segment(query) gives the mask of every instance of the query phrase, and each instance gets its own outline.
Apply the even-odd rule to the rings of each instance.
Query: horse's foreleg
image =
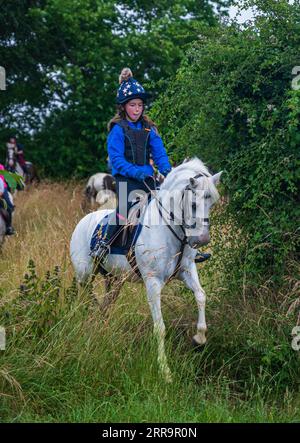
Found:
[[[197,333],[193,338],[195,344],[203,346],[206,342],[206,335],[207,327],[205,317],[205,312],[206,296],[204,291],[200,284],[195,263],[188,270],[184,270],[178,275],[179,279],[183,281],[189,289],[191,289],[194,293],[198,308],[198,312]]]
[[[161,371],[167,383],[168,382],[172,382],[172,377],[171,372],[168,366],[165,351],[165,346],[164,342],[165,336],[165,326],[162,315],[161,308],[161,295],[162,283],[158,279],[150,278],[145,281],[147,292],[147,296],[154,324],[154,334],[157,340],[158,344],[158,363]]]

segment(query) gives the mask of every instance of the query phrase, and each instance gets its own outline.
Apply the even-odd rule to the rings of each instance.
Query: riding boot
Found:
[[[96,258],[100,261],[102,261],[106,258],[110,251],[110,247],[115,238],[120,226],[114,223],[115,224],[108,224],[108,226],[104,238],[100,238],[97,242],[94,249],[93,250],[90,255],[94,258]]]
[[[211,256],[211,254],[207,253],[205,253],[198,251],[196,256],[195,259],[195,263],[199,263],[204,261],[210,258]]]
[[[10,210],[7,210],[5,211],[6,213],[5,219],[6,223],[6,235],[14,235],[15,233],[15,231],[13,227],[12,226],[12,214]]]

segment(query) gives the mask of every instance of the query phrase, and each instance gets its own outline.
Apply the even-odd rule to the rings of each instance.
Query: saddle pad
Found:
[[[128,245],[122,246],[116,246],[112,245],[110,251],[111,254],[123,255],[127,255],[130,249],[130,248],[134,246],[142,229],[142,224],[137,224],[139,225],[134,226],[133,230],[130,236],[130,241]],[[107,221],[109,215],[106,215],[100,222],[96,227],[92,236],[90,246],[91,252],[96,246],[97,242],[99,238],[103,238],[106,232],[108,226]]]

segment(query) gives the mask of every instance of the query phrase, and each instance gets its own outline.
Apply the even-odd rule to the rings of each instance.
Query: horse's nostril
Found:
[[[210,241],[210,236],[208,235],[203,235],[202,237],[201,235],[198,241],[198,244],[201,245],[205,245],[209,243]]]

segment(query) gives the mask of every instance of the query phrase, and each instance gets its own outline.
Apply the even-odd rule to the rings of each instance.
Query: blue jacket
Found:
[[[125,144],[125,138],[123,129],[119,125],[115,124],[108,135],[107,146],[108,153],[112,166],[112,175],[119,174],[123,176],[138,179],[142,171],[146,175],[153,175],[153,169],[151,165],[140,166],[127,162],[124,156]],[[161,138],[152,127],[149,139],[151,153],[155,164],[161,173],[165,174],[171,170],[171,166],[169,162],[168,157]],[[133,123],[135,122],[128,122],[131,127],[138,130],[143,128],[141,122]]]

